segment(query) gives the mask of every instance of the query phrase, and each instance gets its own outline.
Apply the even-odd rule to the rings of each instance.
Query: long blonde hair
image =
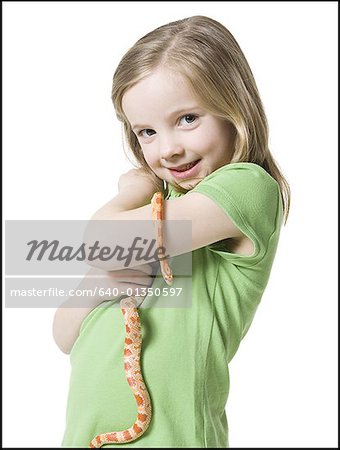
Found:
[[[290,203],[290,189],[287,181],[281,172],[268,147],[268,126],[266,116],[252,72],[242,51],[231,33],[219,22],[204,16],[193,16],[158,27],[137,41],[122,58],[114,74],[112,89],[112,99],[118,119],[123,123],[125,139],[133,154],[142,167],[152,172],[145,160],[139,143],[122,109],[122,98],[126,91],[161,65],[174,70],[185,78],[195,96],[206,110],[232,124],[235,130],[234,153],[231,162],[252,162],[262,167],[278,182],[281,192],[284,214],[284,224],[288,219]]]

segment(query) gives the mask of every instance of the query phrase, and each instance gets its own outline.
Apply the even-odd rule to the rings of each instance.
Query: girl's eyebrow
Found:
[[[176,116],[186,112],[188,113],[189,111],[192,112],[196,110],[201,109],[198,105],[190,105],[187,107],[183,107],[170,113],[167,118],[168,120],[172,118],[174,116]],[[142,129],[150,127],[147,125],[133,124],[135,125],[131,125],[132,130],[138,129]]]

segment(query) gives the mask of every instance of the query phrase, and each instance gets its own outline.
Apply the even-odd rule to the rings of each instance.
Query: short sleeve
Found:
[[[229,217],[238,228],[253,242],[254,250],[253,255],[240,255],[222,250],[217,243],[210,245],[208,249],[231,261],[247,265],[256,263],[263,258],[269,247],[272,236],[279,233],[282,222],[282,206],[281,195],[278,183],[259,165],[252,163],[231,163],[220,168],[213,172],[192,189],[188,194],[195,192],[201,193],[212,199]]]

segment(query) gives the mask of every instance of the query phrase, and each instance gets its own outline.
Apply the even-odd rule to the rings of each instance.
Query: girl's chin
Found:
[[[188,179],[190,180],[185,180],[175,183],[175,187],[181,188],[177,190],[182,190],[183,192],[183,193],[193,189],[200,181],[203,181],[200,179],[191,179],[193,180]]]
[[[187,181],[182,187],[187,190],[190,190],[194,188],[201,180],[194,180],[192,181]]]

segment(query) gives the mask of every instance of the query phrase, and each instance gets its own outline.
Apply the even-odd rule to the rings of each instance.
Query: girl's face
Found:
[[[194,188],[201,180],[214,171],[230,162],[233,152],[233,127],[224,120],[209,113],[202,108],[190,90],[183,77],[161,67],[132,87],[124,95],[122,101],[122,107],[139,142],[145,159],[151,169],[157,176],[173,185],[177,185],[186,190]]]

